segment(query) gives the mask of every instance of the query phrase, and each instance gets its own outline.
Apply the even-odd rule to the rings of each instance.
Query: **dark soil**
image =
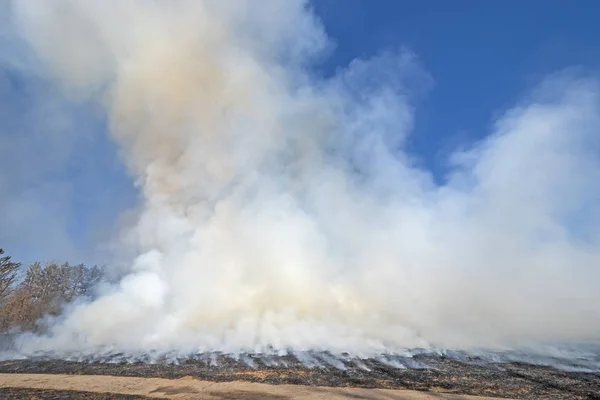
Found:
[[[181,360],[175,364],[163,362],[90,362],[55,360],[17,360],[0,362],[0,373],[41,373],[176,378],[190,376],[198,379],[223,382],[239,380],[275,384],[296,384],[318,386],[406,389],[522,399],[600,399],[600,372],[571,372],[549,367],[516,362],[508,363],[483,362],[476,357],[462,360],[443,356],[419,355],[410,358],[411,368],[399,368],[387,362],[372,360],[350,361],[330,360],[311,367],[291,356],[278,357],[275,364],[272,359],[246,357],[245,362],[222,356],[202,360],[198,358]],[[32,398],[32,397],[8,397],[3,398]],[[103,397],[80,397],[94,399]]]

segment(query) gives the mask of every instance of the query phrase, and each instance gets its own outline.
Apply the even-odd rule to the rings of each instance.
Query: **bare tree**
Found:
[[[62,311],[64,305],[79,297],[91,295],[91,290],[102,278],[104,270],[100,267],[94,266],[90,268],[86,267],[82,264],[76,265],[52,262],[43,264],[39,262],[35,262],[28,267],[23,280],[12,290],[8,291],[4,299],[0,303],[0,332],[15,328],[25,330],[43,332],[46,328],[43,317],[57,315]],[[10,276],[11,280],[8,285],[10,288],[16,277],[16,274]],[[11,261],[5,257],[7,262]]]
[[[0,301],[7,296],[11,290],[14,283],[17,277],[17,274],[21,264],[16,262],[11,261],[11,256],[2,256],[0,259]],[[0,256],[4,254],[4,250],[0,248]]]
[[[68,263],[59,264],[54,262],[43,265],[39,262],[35,262],[27,269],[26,274],[21,286],[27,288],[32,296],[33,300],[41,301],[48,304],[56,303],[69,302],[77,297],[88,295],[91,288],[98,283],[102,275],[102,269],[96,266],[88,268],[82,264],[76,265],[72,265]]]

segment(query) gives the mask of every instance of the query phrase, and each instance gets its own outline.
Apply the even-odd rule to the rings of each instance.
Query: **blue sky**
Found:
[[[441,181],[446,170],[446,155],[455,148],[481,138],[488,132],[490,123],[547,74],[567,68],[578,68],[594,71],[600,67],[600,3],[587,0],[469,1],[319,0],[313,0],[313,7],[336,46],[331,55],[317,66],[318,73],[328,75],[357,57],[367,58],[386,50],[406,47],[416,54],[421,66],[432,78],[434,84],[418,104],[415,129],[409,144],[415,156]],[[96,241],[108,232],[120,212],[135,203],[135,191],[118,160],[115,147],[104,136],[104,119],[85,106],[76,109],[56,103],[36,79],[9,63],[13,49],[5,40],[0,49],[3,54],[0,79],[0,154],[6,159],[2,162],[0,207],[9,223],[0,224],[0,245],[17,258],[28,262],[36,258],[69,259],[75,262],[90,260],[89,252]],[[71,152],[54,156],[66,158],[57,164],[55,159],[45,161],[45,151],[52,148],[52,135],[46,135],[35,149],[25,140],[21,145],[18,138],[22,133],[53,129],[72,132],[76,139]],[[32,126],[39,118],[28,118],[28,113],[39,112],[39,102],[63,110],[65,120],[44,126]],[[31,203],[32,207],[21,215],[13,213],[15,203]],[[38,228],[57,224],[56,232]]]
[[[567,68],[582,68],[596,70],[600,67],[600,29],[597,24],[600,14],[600,3],[594,1],[540,0],[520,1],[516,0],[496,1],[461,0],[453,1],[431,0],[414,1],[371,0],[317,0],[313,3],[327,30],[337,43],[335,54],[324,67],[328,71],[357,57],[368,57],[384,49],[406,46],[416,54],[422,67],[433,77],[434,84],[429,93],[418,106],[415,131],[411,138],[415,152],[423,157],[424,164],[438,174],[444,174],[443,155],[459,144],[475,140],[486,133],[491,122],[548,74]]]

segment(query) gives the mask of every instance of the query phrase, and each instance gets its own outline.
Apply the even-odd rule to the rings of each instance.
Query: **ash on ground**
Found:
[[[222,381],[240,380],[273,384],[293,384],[319,386],[403,389],[523,399],[600,399],[600,371],[594,368],[589,359],[576,360],[569,363],[557,358],[536,359],[535,363],[519,361],[525,358],[508,355],[477,356],[456,352],[434,354],[426,352],[406,355],[382,355],[376,358],[360,359],[343,356],[335,357],[328,353],[305,352],[292,355],[272,356],[252,354],[242,355],[228,355],[217,353],[202,354],[186,357],[156,357],[146,356],[134,358],[120,354],[92,358],[88,357],[55,359],[47,355],[0,362],[0,373],[38,373],[98,375],[172,378],[193,377],[201,380]]]

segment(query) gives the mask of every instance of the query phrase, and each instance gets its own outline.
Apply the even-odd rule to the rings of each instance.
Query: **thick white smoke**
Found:
[[[124,254],[132,254],[127,275],[93,302],[78,305],[54,326],[50,335],[25,342],[25,349],[79,350],[106,347],[132,352],[149,350],[208,351],[324,350],[364,354],[408,347],[489,347],[600,339],[600,168],[599,147],[600,107],[597,80],[564,74],[549,77],[524,101],[497,120],[486,140],[453,156],[452,170],[444,184],[436,184],[428,172],[415,167],[403,146],[412,124],[411,88],[428,82],[409,52],[386,54],[371,60],[357,60],[329,80],[312,77],[308,65],[329,47],[328,39],[304,0],[215,1],[19,0],[12,3],[12,20],[53,77],[73,99],[94,99],[105,108],[113,138],[120,145],[123,159],[144,195],[136,223],[119,237]]]

